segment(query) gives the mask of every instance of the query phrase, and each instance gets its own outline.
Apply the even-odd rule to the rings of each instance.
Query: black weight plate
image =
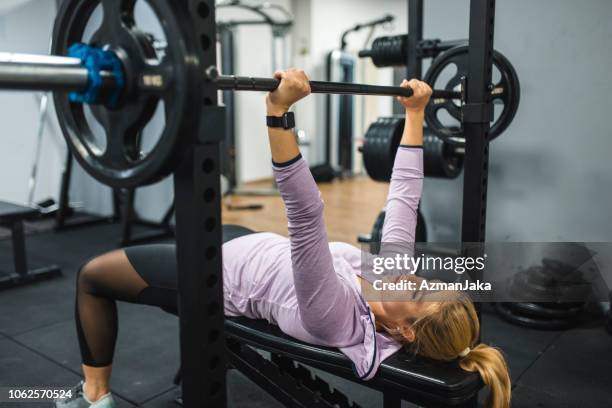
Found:
[[[545,282],[544,286],[553,287],[573,286],[587,284],[582,274],[579,270],[571,270],[567,269],[559,270],[551,270],[545,266],[541,268],[538,268],[536,273],[530,274],[530,279]]]
[[[571,278],[579,278],[582,276],[579,270],[573,266],[565,262],[548,258],[543,258],[542,263],[545,268],[551,272],[557,275],[564,276]]]
[[[455,146],[448,143],[443,140],[426,127],[424,129],[423,147],[424,163],[424,173],[426,177],[446,178],[453,179],[457,177],[461,172],[463,167],[463,156],[455,154]]]
[[[365,135],[362,151],[364,166],[368,175],[374,180],[388,182],[390,179],[397,149],[401,140],[405,119],[401,116],[395,116],[393,117],[382,117],[377,119],[368,129]]]
[[[553,288],[561,286],[570,286],[586,284],[580,271],[575,270],[567,272],[563,272],[559,270],[552,270],[544,266],[534,266],[527,269],[526,274],[529,282],[541,286]]]
[[[167,45],[164,56],[155,64],[151,59],[151,53],[155,51],[148,36],[135,25],[134,11],[135,1],[109,0],[65,0],[60,7],[54,25],[52,53],[56,55],[66,55],[70,46],[83,40],[85,30],[96,8],[101,5],[103,13],[102,23],[91,38],[90,45],[108,48],[116,53],[123,63],[126,83],[118,106],[112,109],[103,105],[91,106],[91,111],[104,130],[104,147],[96,145],[94,132],[87,121],[85,105],[70,102],[66,92],[54,92],[54,100],[59,122],[68,145],[76,158],[86,171],[101,182],[113,187],[132,187],[153,183],[170,174],[178,160],[178,144],[180,136],[189,134],[197,125],[199,107],[201,103],[200,87],[201,71],[197,58],[186,58],[197,54],[198,40],[192,27],[190,16],[183,2],[160,0],[146,0],[157,19],[166,37]],[[141,153],[140,140],[143,128],[148,124],[160,101],[164,105],[165,126],[155,146],[146,155]]]
[[[373,225],[371,233],[370,244],[370,252],[373,254],[378,254],[380,251],[380,246],[382,238],[382,231],[384,223],[385,217],[385,211],[381,211],[377,217]]]
[[[397,36],[390,36],[380,37],[374,40],[370,53],[371,53],[370,57],[374,65],[378,67],[403,66],[407,63],[407,45],[408,35],[399,35]]]
[[[555,286],[555,278],[553,273],[541,266],[532,266],[527,269],[525,273],[529,282],[538,285],[545,287],[550,287]]]
[[[491,93],[492,102],[495,104],[499,103],[503,104],[503,108],[497,119],[492,123],[489,133],[489,140],[492,140],[505,131],[512,121],[518,109],[520,98],[520,84],[517,73],[507,58],[495,50],[493,57],[493,63],[501,75],[499,82],[493,85]],[[440,86],[437,82],[447,68],[454,65],[457,69],[452,78],[450,78],[442,88],[451,91],[456,91],[461,84],[462,77],[468,77],[469,65],[469,46],[457,46],[439,55],[432,63],[425,76],[424,80],[437,90]],[[460,144],[464,142],[463,129],[444,125],[438,116],[439,110],[445,110],[449,115],[460,123],[462,117],[460,103],[451,99],[435,98],[430,103],[426,109],[426,123],[436,134],[449,143]]]
[[[496,310],[501,317],[512,323],[526,327],[543,330],[564,330],[572,327],[576,325],[578,319],[541,319],[529,316],[525,316],[515,312],[506,303],[496,303]]]
[[[378,254],[380,250],[380,246],[382,239],[382,234],[386,213],[383,209],[379,214],[374,222],[370,236],[370,252],[373,254]],[[426,221],[419,207],[417,214],[417,223],[415,233],[415,242],[427,242],[427,230]]]
[[[512,282],[511,289],[512,295],[518,299],[528,299],[537,303],[552,303],[581,302],[585,300],[591,292],[591,285],[587,283],[555,286],[545,286],[531,281],[528,271],[520,271],[514,275]],[[541,300],[541,302],[536,301]]]
[[[508,303],[507,306],[518,314],[528,316],[545,319],[567,319],[576,317],[584,311],[584,305],[575,307],[564,308],[550,307],[546,303],[542,304],[526,302],[519,302],[515,303]]]

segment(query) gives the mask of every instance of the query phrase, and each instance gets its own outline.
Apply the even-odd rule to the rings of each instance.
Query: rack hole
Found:
[[[209,173],[211,173],[214,169],[215,165],[214,160],[210,159],[205,159],[203,162],[202,167],[203,171],[208,174]]]
[[[212,217],[207,217],[204,223],[204,227],[207,232],[212,232],[215,228],[217,224],[216,219]]]
[[[212,288],[216,285],[218,281],[218,277],[215,275],[210,275],[207,279],[207,284],[208,288]]]
[[[208,314],[209,316],[213,316],[216,315],[219,310],[219,305],[215,302],[211,302],[208,306]]]
[[[220,382],[216,381],[214,381],[210,386],[209,392],[210,396],[214,396],[219,393],[222,387],[221,386]]]
[[[204,194],[204,198],[205,202],[209,203],[213,201],[216,195],[215,192],[215,190],[211,188],[209,188],[205,190]]]
[[[217,254],[217,248],[213,246],[209,246],[206,250],[205,255],[208,261],[214,258]]]
[[[210,38],[206,35],[204,34],[200,36],[201,48],[205,51],[207,51],[210,47],[211,43]]]
[[[220,359],[216,356],[213,356],[209,361],[209,369],[211,370],[215,370],[219,364]]]
[[[210,14],[210,10],[207,4],[203,1],[199,3],[197,9],[198,14],[202,19],[206,19],[209,15]]]
[[[220,336],[220,332],[217,330],[214,329],[210,331],[208,335],[208,340],[209,344],[215,343],[219,338]]]

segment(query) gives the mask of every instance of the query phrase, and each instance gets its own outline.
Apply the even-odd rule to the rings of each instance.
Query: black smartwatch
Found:
[[[281,117],[271,116],[267,116],[266,119],[267,123],[267,127],[276,128],[291,129],[295,127],[295,117],[293,112],[285,112]]]

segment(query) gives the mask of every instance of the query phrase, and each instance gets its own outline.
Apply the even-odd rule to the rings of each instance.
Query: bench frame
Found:
[[[52,265],[35,269],[28,269],[26,251],[24,227],[23,220],[28,217],[0,221],[0,226],[10,229],[11,233],[12,246],[15,272],[6,275],[0,278],[0,290],[6,289],[56,277],[61,276],[61,271],[58,266]]]

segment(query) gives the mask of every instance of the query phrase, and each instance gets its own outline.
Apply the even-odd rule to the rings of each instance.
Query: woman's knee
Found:
[[[78,272],[77,279],[77,286],[80,291],[92,292],[103,282],[103,278],[107,273],[112,264],[112,260],[116,251],[111,252],[91,259],[81,266]]]

